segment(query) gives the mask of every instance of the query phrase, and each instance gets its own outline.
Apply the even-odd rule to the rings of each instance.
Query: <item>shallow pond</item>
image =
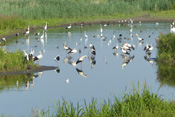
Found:
[[[162,83],[160,78],[158,76],[158,67],[155,61],[150,62],[146,59],[144,49],[146,41],[149,44],[153,44],[154,48],[150,58],[156,58],[157,52],[155,39],[159,36],[159,32],[165,34],[169,32],[169,23],[159,23],[157,26],[156,23],[143,23],[141,24],[135,24],[132,31],[133,37],[130,34],[131,25],[122,26],[117,24],[106,26],[102,26],[103,32],[102,34],[107,38],[105,41],[101,38],[100,25],[88,26],[83,27],[75,26],[68,30],[63,27],[48,29],[47,34],[44,39],[38,39],[34,34],[30,34],[29,39],[22,35],[18,40],[14,40],[6,45],[1,47],[5,51],[25,50],[30,53],[31,48],[35,50],[35,55],[39,55],[39,51],[43,51],[43,58],[35,64],[50,66],[58,66],[58,69],[25,75],[19,75],[1,76],[0,81],[0,112],[5,115],[22,116],[24,115],[29,116],[32,110],[36,110],[36,108],[47,110],[49,108],[54,111],[53,103],[59,100],[62,101],[62,97],[69,102],[84,104],[84,99],[88,102],[93,98],[102,99],[108,99],[113,100],[115,95],[121,97],[124,91],[130,92],[133,86],[138,87],[138,83],[141,90],[145,84],[152,89],[153,92],[162,95],[162,99],[171,100],[174,96],[174,84],[168,85],[168,83]],[[130,56],[123,57],[123,54],[119,48],[116,53],[114,53],[113,47],[118,43],[119,47],[126,41],[131,44],[135,44],[135,50],[131,50]],[[89,52],[89,46],[90,42],[94,45],[96,50],[96,55],[94,60],[91,59]],[[67,42],[67,46],[73,49],[76,48],[78,52],[74,54],[67,54],[66,50],[63,47],[63,43]],[[84,61],[76,66],[73,66],[72,63],[76,62],[79,57],[85,55],[89,56],[83,60]],[[143,43],[139,43],[135,33],[144,39]],[[60,55],[60,61],[56,62],[54,59],[56,55]],[[123,34],[121,42],[118,41],[119,33]],[[88,39],[84,37],[86,33]],[[42,30],[40,30],[40,31],[42,35]],[[79,53],[80,49],[82,53]],[[87,46],[87,48],[83,47]]]

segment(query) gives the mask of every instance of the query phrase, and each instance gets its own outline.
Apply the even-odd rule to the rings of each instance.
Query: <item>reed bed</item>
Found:
[[[157,45],[158,51],[157,60],[160,62],[169,62],[174,63],[175,61],[175,45],[174,47],[175,43],[175,35],[174,33],[170,33],[165,35],[161,34],[158,41],[158,47]]]
[[[32,68],[36,66],[33,61],[26,61],[26,60],[23,53],[20,51],[19,50],[15,52],[4,52],[4,51],[0,49],[0,72],[14,71],[27,70],[27,69],[30,65],[30,68]]]
[[[36,115],[40,117],[43,116],[49,116],[56,117],[61,116],[66,117],[64,116],[79,117],[91,117],[89,116],[96,117],[105,117],[109,116],[112,117],[117,116],[115,117],[126,116],[131,116],[135,117],[142,116],[175,116],[175,103],[172,101],[166,101],[160,98],[156,93],[152,93],[151,89],[150,89],[145,86],[143,90],[139,92],[139,89],[133,88],[133,90],[128,95],[126,92],[122,98],[117,98],[116,95],[114,101],[108,100],[104,100],[99,104],[97,100],[98,99],[93,99],[88,104],[84,99],[84,105],[79,105],[79,103],[77,103],[76,108],[73,103],[65,101],[64,98],[62,104],[59,100],[55,105],[54,107],[56,112],[50,115],[49,109],[48,111],[46,111],[42,110],[41,112],[38,108]],[[33,112],[32,115],[34,114]]]
[[[96,19],[103,19],[106,17],[116,19],[116,18],[121,19],[125,16],[133,17],[141,14],[142,12],[147,11],[155,11],[170,10],[174,10],[175,8],[175,1],[173,0],[48,0],[7,0],[5,1],[0,1],[0,14],[1,12],[0,21],[0,30],[9,29],[23,28],[27,25],[33,25],[42,26],[44,25],[46,21],[51,19],[52,21],[48,22],[49,26],[57,25],[60,23],[66,23],[67,19],[69,22],[75,19],[74,21],[76,21],[82,18],[81,22],[82,21],[89,19],[89,20]],[[0,34],[4,34],[4,32],[0,31]]]

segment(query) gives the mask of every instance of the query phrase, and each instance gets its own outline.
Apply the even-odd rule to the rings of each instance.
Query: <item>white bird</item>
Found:
[[[40,39],[44,39],[44,31],[43,29],[43,33],[40,38]]]
[[[71,27],[71,23],[70,25],[65,28],[67,29],[71,29],[72,25]]]
[[[117,42],[117,45],[112,48],[113,50],[117,50],[119,47]]]
[[[76,64],[80,63],[81,62],[82,64],[83,60],[88,56],[85,55],[81,57],[77,60]]]
[[[83,71],[77,68],[76,67],[76,71],[79,72],[77,73],[84,77],[87,77],[86,73],[85,75]]]
[[[24,34],[24,35],[28,36],[30,32],[28,29]]]
[[[71,51],[72,49],[65,44],[67,43],[64,43],[63,46],[66,51]]]
[[[27,52],[25,51],[27,50],[23,50],[24,54],[26,60],[29,61],[29,57]]]
[[[27,36],[28,36],[30,32],[30,29],[29,24],[28,26],[25,33],[23,34]]]
[[[77,49],[73,48],[75,49],[69,51],[68,54],[72,53],[71,54],[77,53]]]
[[[47,31],[47,21],[45,27],[44,25],[44,30]]]
[[[84,33],[86,40],[88,37],[87,33],[86,35],[86,30]]]
[[[69,84],[69,78],[67,78],[65,82],[68,84]]]
[[[89,46],[92,51],[96,50],[95,49],[95,46],[91,43],[90,42]]]
[[[129,56],[129,52],[127,51],[123,48],[122,49],[122,53],[124,54],[128,54]]]
[[[38,32],[34,35],[37,36],[41,35],[40,34],[40,32]]]
[[[175,25],[171,24],[170,25],[170,32],[175,33],[175,27],[172,27]]]
[[[29,56],[29,60],[33,60],[32,59],[34,55],[34,51],[31,47],[31,51],[29,55],[27,56]]]
[[[149,47],[146,49],[146,53],[150,53],[153,49],[153,45],[152,44],[147,46]]]
[[[34,61],[39,61],[42,57],[43,59],[43,55],[41,51],[38,52],[41,53],[33,58]]]
[[[1,38],[1,42],[2,41],[6,42],[6,38]]]
[[[136,35],[139,41],[143,41],[144,39],[140,37],[139,36],[136,32]]]

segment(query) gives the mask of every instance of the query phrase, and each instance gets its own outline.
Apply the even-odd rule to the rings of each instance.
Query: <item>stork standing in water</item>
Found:
[[[44,25],[44,30],[47,31],[47,21],[45,27]]]
[[[136,35],[139,41],[143,41],[144,39],[140,37],[139,36],[136,32]]]
[[[72,49],[65,44],[67,43],[64,43],[63,46],[66,51],[71,51]]]
[[[76,64],[81,63],[81,70],[82,68],[82,63],[87,56],[85,55],[81,57],[77,60]]]
[[[42,57],[43,59],[43,55],[41,51],[39,51],[40,54],[39,55],[34,57],[33,59],[34,61],[38,61],[39,64],[39,61]]]
[[[30,32],[30,29],[29,24],[28,26],[25,33],[23,34],[26,35],[27,38]]]

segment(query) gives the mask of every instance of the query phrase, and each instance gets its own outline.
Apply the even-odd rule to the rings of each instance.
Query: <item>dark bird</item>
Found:
[[[53,59],[56,61],[60,61],[60,56],[58,55]]]

